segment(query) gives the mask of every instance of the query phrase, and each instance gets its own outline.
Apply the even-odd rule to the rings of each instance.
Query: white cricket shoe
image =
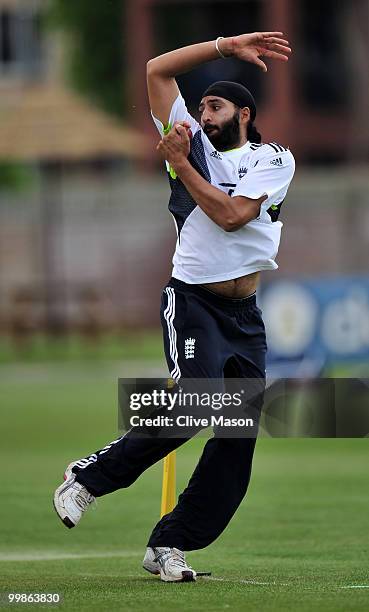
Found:
[[[72,473],[72,468],[76,465],[78,461],[77,460],[70,463],[65,470],[63,478],[65,482],[66,481],[72,476],[74,476],[73,471]]]
[[[165,582],[188,582],[196,580],[196,573],[191,567],[186,564],[185,557],[185,553],[176,548],[164,547],[157,547],[155,548],[147,548],[146,554],[144,559],[143,566],[146,570],[154,574],[160,574],[161,580]]]
[[[71,471],[76,462],[72,462],[66,469],[64,476],[64,483],[57,488],[54,495],[54,507],[59,517],[66,527],[71,528],[75,527],[80,520],[83,514],[95,500],[95,497],[89,493],[83,485],[75,481],[75,474]]]
[[[153,548],[147,547],[144,559],[143,558],[143,563],[142,565],[144,569],[152,574],[157,575],[161,574],[160,573],[160,566],[156,558],[156,555]]]

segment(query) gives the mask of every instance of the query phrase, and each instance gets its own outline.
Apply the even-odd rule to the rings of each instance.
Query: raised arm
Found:
[[[263,71],[267,72],[267,65],[259,58],[264,57],[288,61],[288,57],[291,52],[289,42],[285,40],[283,32],[265,32],[261,33],[245,34],[239,36],[219,39],[217,46],[216,40],[197,44],[175,50],[150,60],[147,65],[147,76],[148,92],[151,109],[155,117],[159,119],[166,127],[168,123],[171,109],[179,91],[175,77],[190,70],[203,63],[223,57],[233,57],[258,65]]]

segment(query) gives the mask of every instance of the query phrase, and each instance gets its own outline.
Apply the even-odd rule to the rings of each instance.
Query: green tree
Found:
[[[30,165],[14,162],[0,161],[0,190],[5,190],[22,192],[28,190],[34,184],[35,178],[33,167]]]
[[[108,112],[121,116],[124,111],[124,84],[123,80],[124,70],[123,62],[124,54],[124,20],[125,4],[124,0],[52,0],[50,7],[49,20],[50,26],[62,29],[68,35],[68,69],[73,85]]]

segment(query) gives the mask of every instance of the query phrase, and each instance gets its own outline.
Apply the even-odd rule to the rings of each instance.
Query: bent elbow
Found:
[[[146,73],[148,78],[152,76],[155,77],[156,75],[160,75],[160,73],[158,69],[158,65],[157,58],[152,58],[147,62],[146,67]]]
[[[222,228],[227,232],[233,232],[239,230],[250,222],[258,218],[260,213],[256,213],[250,214],[250,212],[247,216],[245,215],[241,217],[239,216],[227,219]]]
[[[231,214],[226,217],[223,221],[221,227],[227,232],[234,232],[240,229],[246,225],[250,221],[254,218],[249,214],[245,215],[245,214],[241,215],[236,212],[235,214]]]
[[[223,230],[227,232],[228,233],[236,231],[245,225],[245,222],[240,220],[236,218],[229,218],[223,222],[221,226]]]
[[[146,72],[148,76],[154,72],[155,59],[151,59],[147,62],[146,67]]]
[[[223,228],[227,233],[231,233],[236,231],[240,229],[245,225],[243,224],[233,224],[228,226],[224,228]]]

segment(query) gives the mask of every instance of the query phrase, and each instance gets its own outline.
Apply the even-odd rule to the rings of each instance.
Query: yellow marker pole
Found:
[[[173,510],[176,504],[176,451],[174,451],[164,458],[163,469],[162,495],[161,504],[161,518]],[[170,378],[167,381],[167,390],[173,389],[175,385],[175,381]]]
[[[162,491],[161,508],[161,517],[162,517],[172,511],[176,504],[176,451],[174,451],[164,458]]]

